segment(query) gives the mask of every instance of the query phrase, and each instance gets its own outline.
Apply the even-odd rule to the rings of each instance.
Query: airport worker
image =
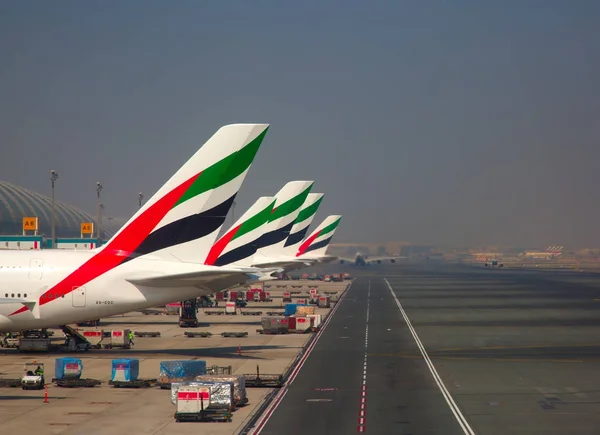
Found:
[[[134,340],[133,342],[134,335],[132,331],[129,331],[129,340],[131,345],[134,345]]]
[[[35,371],[35,375],[38,376],[42,376],[43,378],[44,372],[44,371],[42,367],[38,365],[38,366]]]

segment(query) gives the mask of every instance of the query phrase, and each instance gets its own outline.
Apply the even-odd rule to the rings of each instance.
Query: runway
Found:
[[[595,434],[600,426],[600,379],[596,376],[600,353],[600,276],[573,273],[497,270],[424,262],[348,270],[357,278],[285,395],[260,433],[268,435],[306,433],[333,434],[363,433],[382,434],[566,434]]]

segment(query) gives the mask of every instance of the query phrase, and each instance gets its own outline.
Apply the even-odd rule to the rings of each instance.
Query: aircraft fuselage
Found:
[[[101,261],[90,261],[94,256],[91,251],[52,251],[10,251],[0,252],[0,296],[5,303],[0,304],[0,331],[10,332],[51,327],[110,316],[133,310],[138,310],[203,295],[210,292],[197,287],[153,288],[132,284],[126,280],[139,276],[157,276],[166,271],[177,271],[179,263],[141,259],[137,259],[119,264],[118,253],[113,256],[102,256]],[[22,302],[9,303],[13,299],[39,303],[39,318],[35,318],[35,310],[30,310]]]

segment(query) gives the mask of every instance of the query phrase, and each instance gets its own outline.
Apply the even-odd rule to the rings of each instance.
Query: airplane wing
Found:
[[[0,305],[9,304],[15,304],[19,303],[23,305],[29,309],[32,313],[35,319],[40,319],[40,314],[39,305],[37,300],[31,300],[12,298],[0,298]]]
[[[150,287],[210,287],[211,282],[226,280],[239,280],[244,281],[261,276],[264,271],[254,268],[233,268],[216,267],[206,270],[199,270],[169,274],[160,274],[136,277],[127,279],[127,281],[135,285]]]

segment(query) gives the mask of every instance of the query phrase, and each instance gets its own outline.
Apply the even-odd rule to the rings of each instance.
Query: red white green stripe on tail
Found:
[[[306,236],[309,228],[316,214],[323,199],[324,195],[323,193],[310,193],[307,197],[305,202],[302,206],[298,216],[282,249],[281,254],[287,257],[294,257],[303,240]]]
[[[311,258],[325,256],[330,242],[341,220],[342,215],[330,215],[302,242],[296,254],[296,258],[302,259],[310,257]]]
[[[265,225],[269,220],[272,211],[276,201],[276,197],[260,197],[238,220],[212,247],[205,262],[206,265],[224,266],[233,263],[240,266],[251,266],[251,260],[257,249],[257,242],[264,233]]]
[[[265,233],[258,242],[258,249],[255,257],[274,257],[279,256],[287,238],[313,185],[314,181],[292,181],[283,186],[277,194],[275,194],[276,202],[265,229]]]

